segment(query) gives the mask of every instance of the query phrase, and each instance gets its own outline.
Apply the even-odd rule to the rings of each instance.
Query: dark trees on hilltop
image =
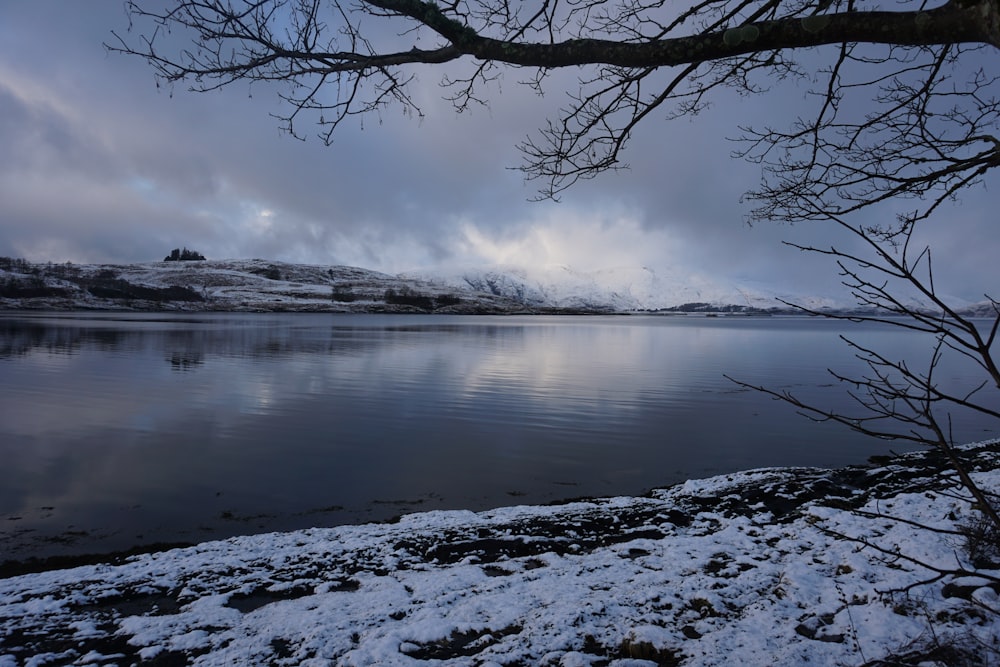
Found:
[[[190,250],[186,248],[180,249],[175,248],[163,261],[186,261],[205,260],[205,257],[201,254],[193,250]]]

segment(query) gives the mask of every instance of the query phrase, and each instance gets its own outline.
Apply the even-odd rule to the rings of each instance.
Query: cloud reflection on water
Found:
[[[752,392],[738,392],[722,373],[820,397],[830,381],[825,369],[851,360],[831,323],[797,320],[624,317],[593,318],[291,315],[105,316],[52,320],[1,317],[0,450],[8,463],[0,473],[0,514],[21,519],[7,522],[11,530],[59,531],[73,525],[101,535],[100,544],[132,545],[138,535],[190,539],[258,530],[384,518],[401,511],[455,507],[477,508],[578,496],[634,493],[693,477],[763,465],[837,465],[858,461],[887,447],[797,418],[791,409]],[[44,519],[37,507],[56,507]],[[344,508],[316,515],[314,509]]]

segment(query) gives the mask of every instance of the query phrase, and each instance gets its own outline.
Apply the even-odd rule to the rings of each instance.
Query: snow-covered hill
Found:
[[[510,299],[468,289],[458,290],[416,279],[402,278],[355,267],[303,265],[253,259],[249,260],[178,261],[123,265],[32,264],[18,260],[0,261],[0,308],[93,309],[211,311],[429,312],[460,313],[496,313],[523,312],[523,305]]]
[[[781,305],[772,294],[762,290],[718,286],[696,276],[663,275],[645,267],[628,267],[587,273],[560,266],[529,271],[517,268],[480,268],[440,275],[430,273],[391,275],[354,267],[305,265],[259,260],[170,261],[125,265],[35,264],[0,257],[0,308],[68,308],[258,311],[411,312],[486,313],[539,312],[623,312],[649,310],[773,310]]]
[[[101,309],[124,310],[376,312],[507,313],[613,313],[642,311],[775,313],[790,310],[783,301],[816,310],[845,311],[854,308],[854,303],[752,283],[739,284],[698,275],[641,266],[622,267],[586,272],[563,266],[528,269],[517,267],[479,267],[445,273],[426,272],[390,275],[356,267],[293,264],[264,260],[167,261],[125,265],[42,264],[0,257],[0,309]],[[979,304],[958,304],[974,315]]]

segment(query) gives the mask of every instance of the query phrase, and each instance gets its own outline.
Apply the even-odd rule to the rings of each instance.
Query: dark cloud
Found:
[[[631,262],[763,284],[827,290],[836,277],[834,268],[780,245],[783,238],[826,245],[838,238],[823,226],[746,225],[742,195],[760,180],[758,167],[731,157],[739,125],[786,123],[803,100],[804,82],[790,82],[749,100],[724,91],[700,117],[665,122],[653,116],[636,130],[625,158],[632,168],[583,183],[566,193],[561,204],[529,202],[536,189],[514,169],[522,159],[514,147],[565,103],[564,91],[574,89],[577,73],[566,69],[548,80],[544,98],[517,83],[524,73],[512,69],[483,92],[491,104],[458,115],[442,97],[440,70],[420,68],[414,94],[426,116],[408,118],[398,107],[344,127],[330,147],[285,136],[271,114],[283,111],[274,88],[238,85],[207,95],[156,87],[152,72],[139,60],[107,53],[101,44],[128,27],[120,0],[73,3],[39,0],[6,6],[0,32],[0,187],[0,254],[73,261],[143,261],[159,259],[171,248],[186,244],[212,256],[267,257],[290,261],[351,263],[388,271],[469,265],[482,262],[568,263],[587,271]],[[990,249],[967,236],[991,234],[994,225],[989,194],[977,190],[947,213],[962,233],[934,228],[927,233],[944,259],[955,265],[954,292],[973,299],[999,279]],[[298,128],[309,136],[318,131],[307,122]]]

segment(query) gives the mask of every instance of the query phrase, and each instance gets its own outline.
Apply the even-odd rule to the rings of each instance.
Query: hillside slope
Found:
[[[255,259],[251,260],[183,261],[122,265],[31,264],[20,260],[12,260],[0,265],[0,309],[100,309],[123,310],[235,311],[504,313],[525,312],[523,304],[502,296],[467,289],[459,290],[417,279],[402,278],[354,267],[301,265]]]

